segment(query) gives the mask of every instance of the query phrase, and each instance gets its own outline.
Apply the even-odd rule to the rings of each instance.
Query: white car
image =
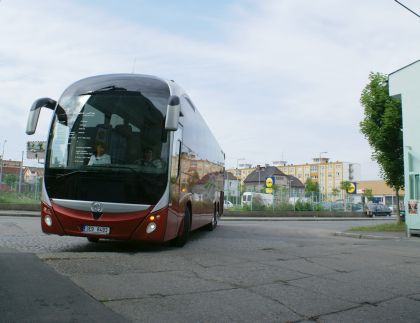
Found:
[[[225,200],[224,203],[224,208],[227,209],[231,208],[233,207],[233,203],[229,201]]]

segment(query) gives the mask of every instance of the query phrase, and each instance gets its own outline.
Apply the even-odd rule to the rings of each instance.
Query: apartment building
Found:
[[[338,161],[331,161],[327,158],[313,158],[312,163],[298,164],[286,164],[284,161],[282,165],[276,165],[276,167],[286,174],[294,176],[304,183],[310,178],[319,184],[320,193],[327,199],[339,199],[344,197],[344,192],[341,191],[340,186],[341,182],[346,181],[357,181],[360,177],[360,164]]]

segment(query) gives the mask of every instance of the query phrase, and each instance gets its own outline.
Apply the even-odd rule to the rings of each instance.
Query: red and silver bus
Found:
[[[54,110],[48,138],[44,178],[41,201],[41,224],[43,232],[50,234],[81,236],[94,243],[103,238],[162,242],[171,240],[175,245],[183,246],[187,241],[192,230],[203,227],[213,230],[223,212],[224,154],[199,112],[183,89],[174,82],[151,76],[131,74],[117,74],[90,77],[79,81],[68,87],[58,101],[48,98],[42,98],[35,101],[31,108],[26,131],[28,135],[35,133],[41,107]]]

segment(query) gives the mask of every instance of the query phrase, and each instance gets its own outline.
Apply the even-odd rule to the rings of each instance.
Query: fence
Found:
[[[350,197],[348,196],[344,199],[336,199],[338,196],[319,194],[314,192],[305,195],[304,191],[290,190],[286,188],[277,190],[270,194],[272,198],[267,198],[267,194],[252,188],[246,192],[250,192],[252,197],[249,201],[244,201],[237,196],[225,195],[226,199],[230,201],[233,205],[230,209],[237,211],[258,211],[274,212],[285,211],[318,211],[341,212],[364,212],[363,203],[353,203]],[[243,193],[241,195],[243,198]]]
[[[31,183],[21,183],[17,180],[13,181],[8,181],[4,183],[0,184],[0,203],[16,204],[33,204],[39,203],[40,199],[41,192],[42,186],[42,180],[43,179],[39,178]]]

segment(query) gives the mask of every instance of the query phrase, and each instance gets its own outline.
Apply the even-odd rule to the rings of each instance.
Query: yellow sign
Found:
[[[354,183],[350,182],[348,187],[347,192],[350,194],[354,194],[356,190],[356,185]]]
[[[266,186],[267,188],[271,188],[273,185],[273,179],[270,177],[269,176],[266,180]]]
[[[272,188],[266,188],[265,190],[267,194],[272,194],[273,190]]]

